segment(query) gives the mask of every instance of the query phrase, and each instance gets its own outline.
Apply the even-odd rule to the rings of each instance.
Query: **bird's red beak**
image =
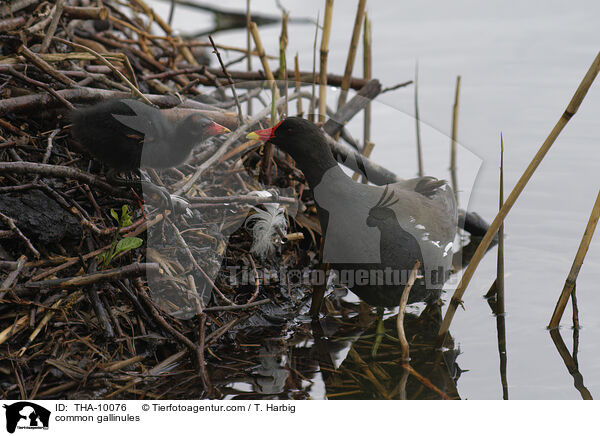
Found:
[[[246,135],[246,139],[252,139],[256,140],[257,139],[265,142],[269,140],[275,136],[275,131],[279,126],[283,120],[273,126],[273,127],[261,130],[254,131]]]
[[[211,135],[217,135],[231,132],[229,129],[215,122],[211,122],[208,126],[206,130],[206,132],[210,134]]]

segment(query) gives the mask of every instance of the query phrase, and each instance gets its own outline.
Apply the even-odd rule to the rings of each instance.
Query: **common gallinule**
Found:
[[[212,121],[200,114],[192,114],[178,122],[173,122],[166,118],[160,110],[133,99],[116,99],[107,101],[71,112],[72,132],[75,139],[88,151],[107,166],[107,179],[128,185],[132,183],[116,176],[119,172],[136,170],[140,168],[166,168],[175,167],[185,162],[189,157],[194,146],[201,143],[211,136],[229,132],[227,128]]]
[[[452,261],[452,246],[457,229],[457,209],[453,191],[445,182],[429,177],[411,179],[384,186],[374,186],[356,182],[344,172],[335,159],[321,130],[311,122],[301,118],[289,117],[274,127],[249,133],[248,138],[269,141],[291,155],[313,191],[324,239],[323,261],[335,269],[341,282],[368,304],[388,307],[397,306],[409,274],[417,260],[422,264],[421,277],[416,281],[411,291],[409,302],[429,300],[438,296],[450,272]]]

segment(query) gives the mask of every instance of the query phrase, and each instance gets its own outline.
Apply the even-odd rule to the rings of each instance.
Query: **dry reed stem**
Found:
[[[400,380],[396,389],[398,392],[398,399],[401,400],[407,400],[406,387],[408,381],[409,375],[409,373],[408,368],[404,367],[403,370]]]
[[[418,99],[418,61],[415,66],[414,93],[414,98],[415,120],[416,143],[417,149],[418,173],[418,177],[423,177],[424,173],[423,164],[422,148],[421,144],[420,123],[420,117]]]
[[[0,20],[0,32],[7,32],[5,31],[16,29],[21,27],[25,25],[27,20],[24,16],[18,16],[20,17],[10,18]]]
[[[193,174],[182,187],[176,190],[175,195],[181,195],[189,191],[204,171],[210,167],[222,157],[228,150],[231,145],[245,134],[249,127],[266,117],[271,111],[271,107],[270,105],[251,118],[243,125],[228,135],[226,140],[214,154],[200,165]],[[275,104],[275,108],[281,106],[284,102],[284,98],[279,98]],[[289,97],[290,101],[296,98],[300,95],[295,93]]]
[[[314,122],[315,120],[316,93],[316,84],[317,80],[316,69],[316,52],[318,35],[319,27],[319,20],[320,16],[318,11],[315,26],[315,31],[313,43],[313,61],[312,76],[311,97],[309,105],[308,118],[309,121]]]
[[[323,126],[324,131],[331,136],[334,137],[343,130],[345,125],[372,100],[378,96],[381,92],[381,85],[378,79],[372,79],[348,102],[343,107],[338,109],[335,113],[330,113],[330,118]]]
[[[69,382],[60,384],[51,388],[45,390],[41,392],[33,393],[31,395],[31,399],[41,399],[47,397],[51,397],[61,392],[77,387],[79,383],[78,381]]]
[[[27,258],[25,255],[21,255],[15,263],[15,268],[10,272],[2,283],[0,283],[0,300],[4,297],[5,293],[10,289],[21,273],[22,270],[25,265]]]
[[[68,6],[63,6],[63,13],[71,18],[85,19],[98,20],[106,20],[108,17],[108,10],[104,7],[90,7]]]
[[[423,376],[408,364],[404,364],[403,367],[406,370],[412,375],[424,386],[428,388],[438,394],[444,400],[452,400],[446,393],[442,391],[436,386],[427,378]]]
[[[552,329],[557,328],[561,319],[569,298],[573,292],[578,275],[587,252],[600,216],[600,191],[599,191],[582,238],[571,268],[562,291],[555,308],[548,328]]]
[[[38,58],[46,62],[59,62],[73,60],[85,60],[89,61],[97,59],[96,57],[88,53],[78,52],[71,52],[69,53],[42,53],[36,54]],[[5,68],[9,65],[17,65],[23,61],[19,56],[14,57],[7,57],[2,59],[2,67]],[[127,57],[121,53],[115,53],[107,52],[102,55],[107,59],[121,61],[123,61]],[[57,80],[62,81],[62,79],[56,78]],[[26,58],[25,54],[22,55]],[[33,62],[35,61],[29,59]]]
[[[456,169],[457,138],[458,118],[459,104],[460,96],[460,92],[461,76],[459,75],[456,80],[455,96],[453,108],[452,126],[451,137],[451,145],[450,168],[451,173],[452,187],[454,191],[455,197],[458,201],[458,191]]]
[[[168,357],[164,360],[160,362],[155,366],[143,372],[141,376],[136,377],[125,385],[104,396],[103,399],[110,399],[120,393],[129,389],[138,383],[142,382],[146,377],[159,375],[165,372],[168,372],[168,369],[181,359],[187,354],[188,350],[187,349],[178,352]],[[67,387],[61,390],[69,389],[71,387]],[[52,392],[50,388],[47,392]],[[42,396],[41,392],[38,396]]]
[[[504,221],[502,221],[498,230],[498,245],[497,266],[496,289],[496,303],[497,305],[496,316],[504,316],[505,311],[504,298]],[[504,152],[503,137],[501,132],[501,149],[500,164],[499,197],[499,211],[501,210],[504,202],[504,180],[503,176],[504,166]]]
[[[39,252],[33,245],[29,239],[23,234],[16,224],[16,221],[10,217],[0,212],[0,221],[4,222],[5,225],[21,240],[36,259],[39,259],[41,256]]]
[[[204,312],[215,312],[232,311],[248,309],[272,302],[270,299],[262,299],[257,301],[250,301],[247,303],[239,305],[238,304],[234,304],[227,306],[212,306],[204,309]]]
[[[4,16],[8,15],[13,14],[38,2],[38,0],[16,0],[3,4],[0,8],[0,16]]]
[[[52,305],[51,308],[44,316],[37,326],[29,336],[27,341],[25,345],[19,349],[17,353],[17,357],[23,357],[27,350],[41,331],[49,322],[55,314],[58,307],[62,304],[64,299],[61,298]],[[73,301],[83,295],[82,291],[78,291],[71,295],[70,300]]]
[[[363,22],[366,5],[366,0],[359,0],[357,8],[355,20],[350,44],[347,57],[341,88],[340,96],[338,102],[338,110],[345,104],[351,76],[354,65],[357,48],[361,29]]]
[[[83,45],[72,42],[58,37],[54,37],[53,39],[62,43],[70,46],[87,52],[91,54],[103,64],[109,68],[119,77],[120,77],[131,90],[131,91],[147,104],[151,106],[154,106],[150,100],[146,96],[122,73],[109,61],[103,56],[92,49]]]
[[[243,124],[243,120],[242,109],[239,101],[234,82],[232,77],[228,72],[214,41],[211,35],[208,35],[209,39],[212,45],[214,52],[217,57],[223,73],[228,80],[229,84],[231,88],[234,99],[238,112],[238,118],[240,125]]]
[[[58,81],[70,87],[78,87],[77,83],[63,74],[57,71],[44,60],[43,57],[33,52],[24,45],[19,48],[18,53],[33,63],[37,67],[44,72],[48,74]]]
[[[109,184],[99,177],[74,168],[61,165],[40,164],[33,162],[0,162],[0,174],[8,173],[23,174],[35,174],[76,179],[85,183],[93,185],[114,194],[121,194],[120,190]]]
[[[371,80],[372,76],[372,43],[371,22],[368,16],[368,12],[365,12],[364,17],[363,46],[363,76],[365,80]],[[362,152],[365,157],[369,157],[374,147],[374,143],[371,142],[371,132],[372,120],[371,103],[369,102],[364,109],[363,130],[363,138],[364,148]],[[366,182],[365,177],[362,182]]]
[[[286,53],[288,42],[288,29],[287,31],[289,16],[283,9],[282,11],[282,24],[280,38],[280,44],[279,73],[278,80],[283,81],[284,83],[284,95],[286,99],[283,108],[283,115],[286,116],[288,115],[288,106],[287,102],[288,90],[288,85],[287,62]]]
[[[501,381],[503,392],[503,399],[508,401],[508,384],[506,371],[507,365],[506,334],[506,328],[505,323],[506,319],[505,312],[504,285],[504,278],[505,274],[504,267],[504,222],[499,226],[498,237],[497,268],[497,275],[495,283],[496,295],[496,319]],[[500,178],[499,183],[499,211],[504,203],[504,150],[503,137],[501,132]]]
[[[397,317],[398,338],[400,342],[401,350],[401,356],[402,362],[407,362],[410,360],[409,347],[404,328],[404,321],[405,311],[411,289],[417,277],[418,271],[421,265],[419,260],[417,260],[410,274],[402,294],[399,305],[399,311]]]
[[[231,51],[242,53],[247,55],[259,57],[258,53],[255,49],[254,51],[243,48],[228,45],[218,44],[216,45],[220,50]],[[209,47],[213,46],[208,42],[202,41],[187,41],[183,42],[177,42],[175,46],[196,47]],[[270,55],[266,54],[265,57],[270,60],[275,60],[279,58],[276,56]]]
[[[139,6],[143,10],[145,14],[158,24],[167,35],[172,35],[172,30],[169,24],[163,20],[161,16],[155,13],[153,9],[142,0],[132,0],[132,2]]]
[[[31,288],[38,288],[42,289],[57,288],[67,289],[90,285],[90,284],[128,277],[134,277],[145,276],[149,273],[155,273],[159,271],[159,265],[156,263],[142,263],[136,262],[131,264],[119,267],[100,271],[66,278],[59,278],[33,282],[33,281],[24,283],[22,287]]]
[[[132,31],[137,34],[139,38],[144,38],[150,40],[161,40],[168,41],[169,37],[167,36],[153,35],[144,30],[139,28],[132,24],[128,22],[118,18],[112,15],[109,15],[108,20],[118,25],[126,28]]]
[[[172,26],[173,19],[176,6],[177,0],[171,0],[170,8],[169,9],[168,20],[167,22],[169,26]]]
[[[469,264],[465,270],[462,278],[452,298],[438,333],[438,347],[442,344],[447,333],[457,308],[462,301],[462,297],[474,273],[500,226],[535,171],[565,126],[576,113],[600,70],[600,51],[596,56],[586,74],[580,83],[566,109],[534,157],[506,200],[481,241]]]
[[[246,0],[246,27],[247,33],[246,37],[247,61],[247,71],[250,72],[252,71],[252,49],[251,45],[252,41],[252,36],[250,28],[251,24],[251,15],[250,0]],[[253,109],[252,106],[252,99],[248,99],[247,104],[247,115],[251,117]]]
[[[292,197],[273,196],[267,197],[260,197],[253,195],[226,195],[228,196],[205,197],[201,197],[195,198],[189,207],[193,209],[199,205],[203,205],[208,204],[215,205],[219,204],[223,205],[225,204],[229,205],[234,204],[252,204],[252,205],[273,203],[282,204],[295,204],[298,200]]]
[[[563,361],[568,371],[573,378],[575,387],[580,393],[583,400],[594,400],[591,394],[584,384],[583,377],[579,370],[577,362],[570,352],[563,340],[559,330],[555,329],[550,331],[551,338],[553,341],[557,350]]]
[[[371,382],[373,386],[381,396],[385,399],[390,399],[390,396],[385,387],[381,383],[371,370],[367,362],[364,361],[354,347],[351,347],[347,355],[360,367],[363,372],[362,377],[367,380]]]
[[[131,0],[144,11],[144,13],[160,26],[163,31],[169,36],[163,37],[152,35],[141,35],[150,39],[163,39],[175,44],[184,42],[180,36],[173,37],[172,35],[173,31],[169,24],[163,20],[161,16],[159,15],[149,6],[142,0]],[[199,64],[191,52],[188,46],[182,44],[178,49],[187,62],[198,67]],[[139,34],[139,31],[135,27],[131,30]]]
[[[156,12],[141,0],[133,0],[137,3],[141,5],[145,8],[147,14],[151,16],[153,20],[157,23],[170,38],[176,40],[174,41],[175,45],[183,42],[182,38],[179,35],[174,38],[171,36],[173,31],[169,24],[164,21],[160,15],[156,14]],[[187,62],[194,66],[198,66],[199,64],[188,46],[182,44],[179,48],[180,52]],[[170,39],[169,42],[173,43]]]
[[[121,370],[140,362],[144,360],[147,357],[143,355],[137,355],[139,356],[134,356],[130,358],[118,361],[114,361],[109,363],[100,363],[98,366],[104,371],[109,372],[113,372]]]
[[[255,44],[256,50],[261,61],[262,66],[266,77],[272,92],[276,100],[280,99],[279,98],[279,93],[275,81],[274,76],[268,62],[266,57],[264,47],[261,40],[256,23],[252,22],[250,24],[250,30]]]
[[[52,17],[50,24],[47,29],[43,40],[40,49],[42,53],[47,51],[51,42],[51,39],[56,31],[59,21],[63,13],[64,4],[64,0],[57,0],[51,15]]]
[[[0,332],[0,345],[1,345],[16,334],[21,330],[27,326],[29,321],[29,315],[25,315],[18,319],[9,326]]]
[[[326,108],[327,86],[327,63],[329,42],[331,31],[333,0],[326,0],[324,22],[320,50],[320,76],[319,83],[320,81],[319,92],[319,122],[325,122],[326,118]]]
[[[7,69],[8,72],[15,77],[25,82],[33,85],[44,90],[53,96],[57,100],[67,107],[70,110],[74,110],[75,108],[70,102],[66,100],[59,94],[49,85],[45,83],[32,79],[24,74],[17,71],[13,68],[9,66]]]

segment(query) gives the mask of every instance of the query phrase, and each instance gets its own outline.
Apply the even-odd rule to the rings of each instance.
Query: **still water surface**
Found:
[[[426,174],[448,179],[449,136],[456,75],[462,75],[458,136],[461,147],[458,158],[460,203],[491,221],[498,207],[499,136],[502,130],[505,144],[505,192],[509,192],[565,108],[600,46],[597,18],[600,14],[600,3],[592,1],[553,1],[537,2],[503,1],[481,2],[462,0],[450,3],[441,1],[395,2],[372,0],[367,3],[373,26],[374,74],[386,87],[413,78],[416,61],[419,65],[419,88],[422,137]],[[558,139],[506,220],[505,267],[508,390],[510,399],[579,399],[580,395],[545,326],[549,320],[569,270],[600,185],[600,84],[594,83],[578,113]],[[495,319],[484,297],[495,277],[496,249],[491,250],[481,264],[464,297],[465,311],[459,310],[450,330],[462,353],[455,360],[464,371],[455,385],[461,399],[502,399]],[[372,158],[405,178],[416,175],[415,130],[412,87],[381,95],[374,107],[372,137],[376,145]],[[578,362],[585,386],[594,397],[600,394],[600,237],[593,240],[577,282],[580,322]],[[342,73],[354,18],[355,1],[337,1],[334,8],[329,64],[330,71]],[[313,25],[290,24],[288,54],[298,52],[302,70],[312,70]],[[194,32],[211,26],[211,16],[181,8],[175,17],[179,29]],[[313,0],[283,0],[283,5],[296,17],[315,17],[325,2]],[[259,29],[268,54],[278,52],[278,25]],[[217,34],[218,43],[245,46],[245,31],[236,30]],[[560,332],[568,348],[572,351],[571,309],[567,306]],[[272,0],[252,0],[253,11],[279,14]],[[323,387],[318,374],[309,393],[314,399],[323,397]],[[246,2],[222,0],[218,5],[243,11]],[[360,119],[349,125],[356,137],[361,135]],[[168,6],[155,2],[158,13],[166,13]],[[354,74],[362,74],[360,51]]]

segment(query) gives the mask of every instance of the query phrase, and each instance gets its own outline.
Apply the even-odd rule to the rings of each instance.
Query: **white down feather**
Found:
[[[285,208],[278,203],[266,203],[262,205],[266,210],[253,206],[250,206],[257,212],[247,218],[245,225],[247,229],[251,231],[253,236],[253,243],[250,252],[258,257],[262,258],[273,253],[276,246],[275,241],[278,236],[277,227],[284,235],[287,230],[287,224],[285,214]]]

